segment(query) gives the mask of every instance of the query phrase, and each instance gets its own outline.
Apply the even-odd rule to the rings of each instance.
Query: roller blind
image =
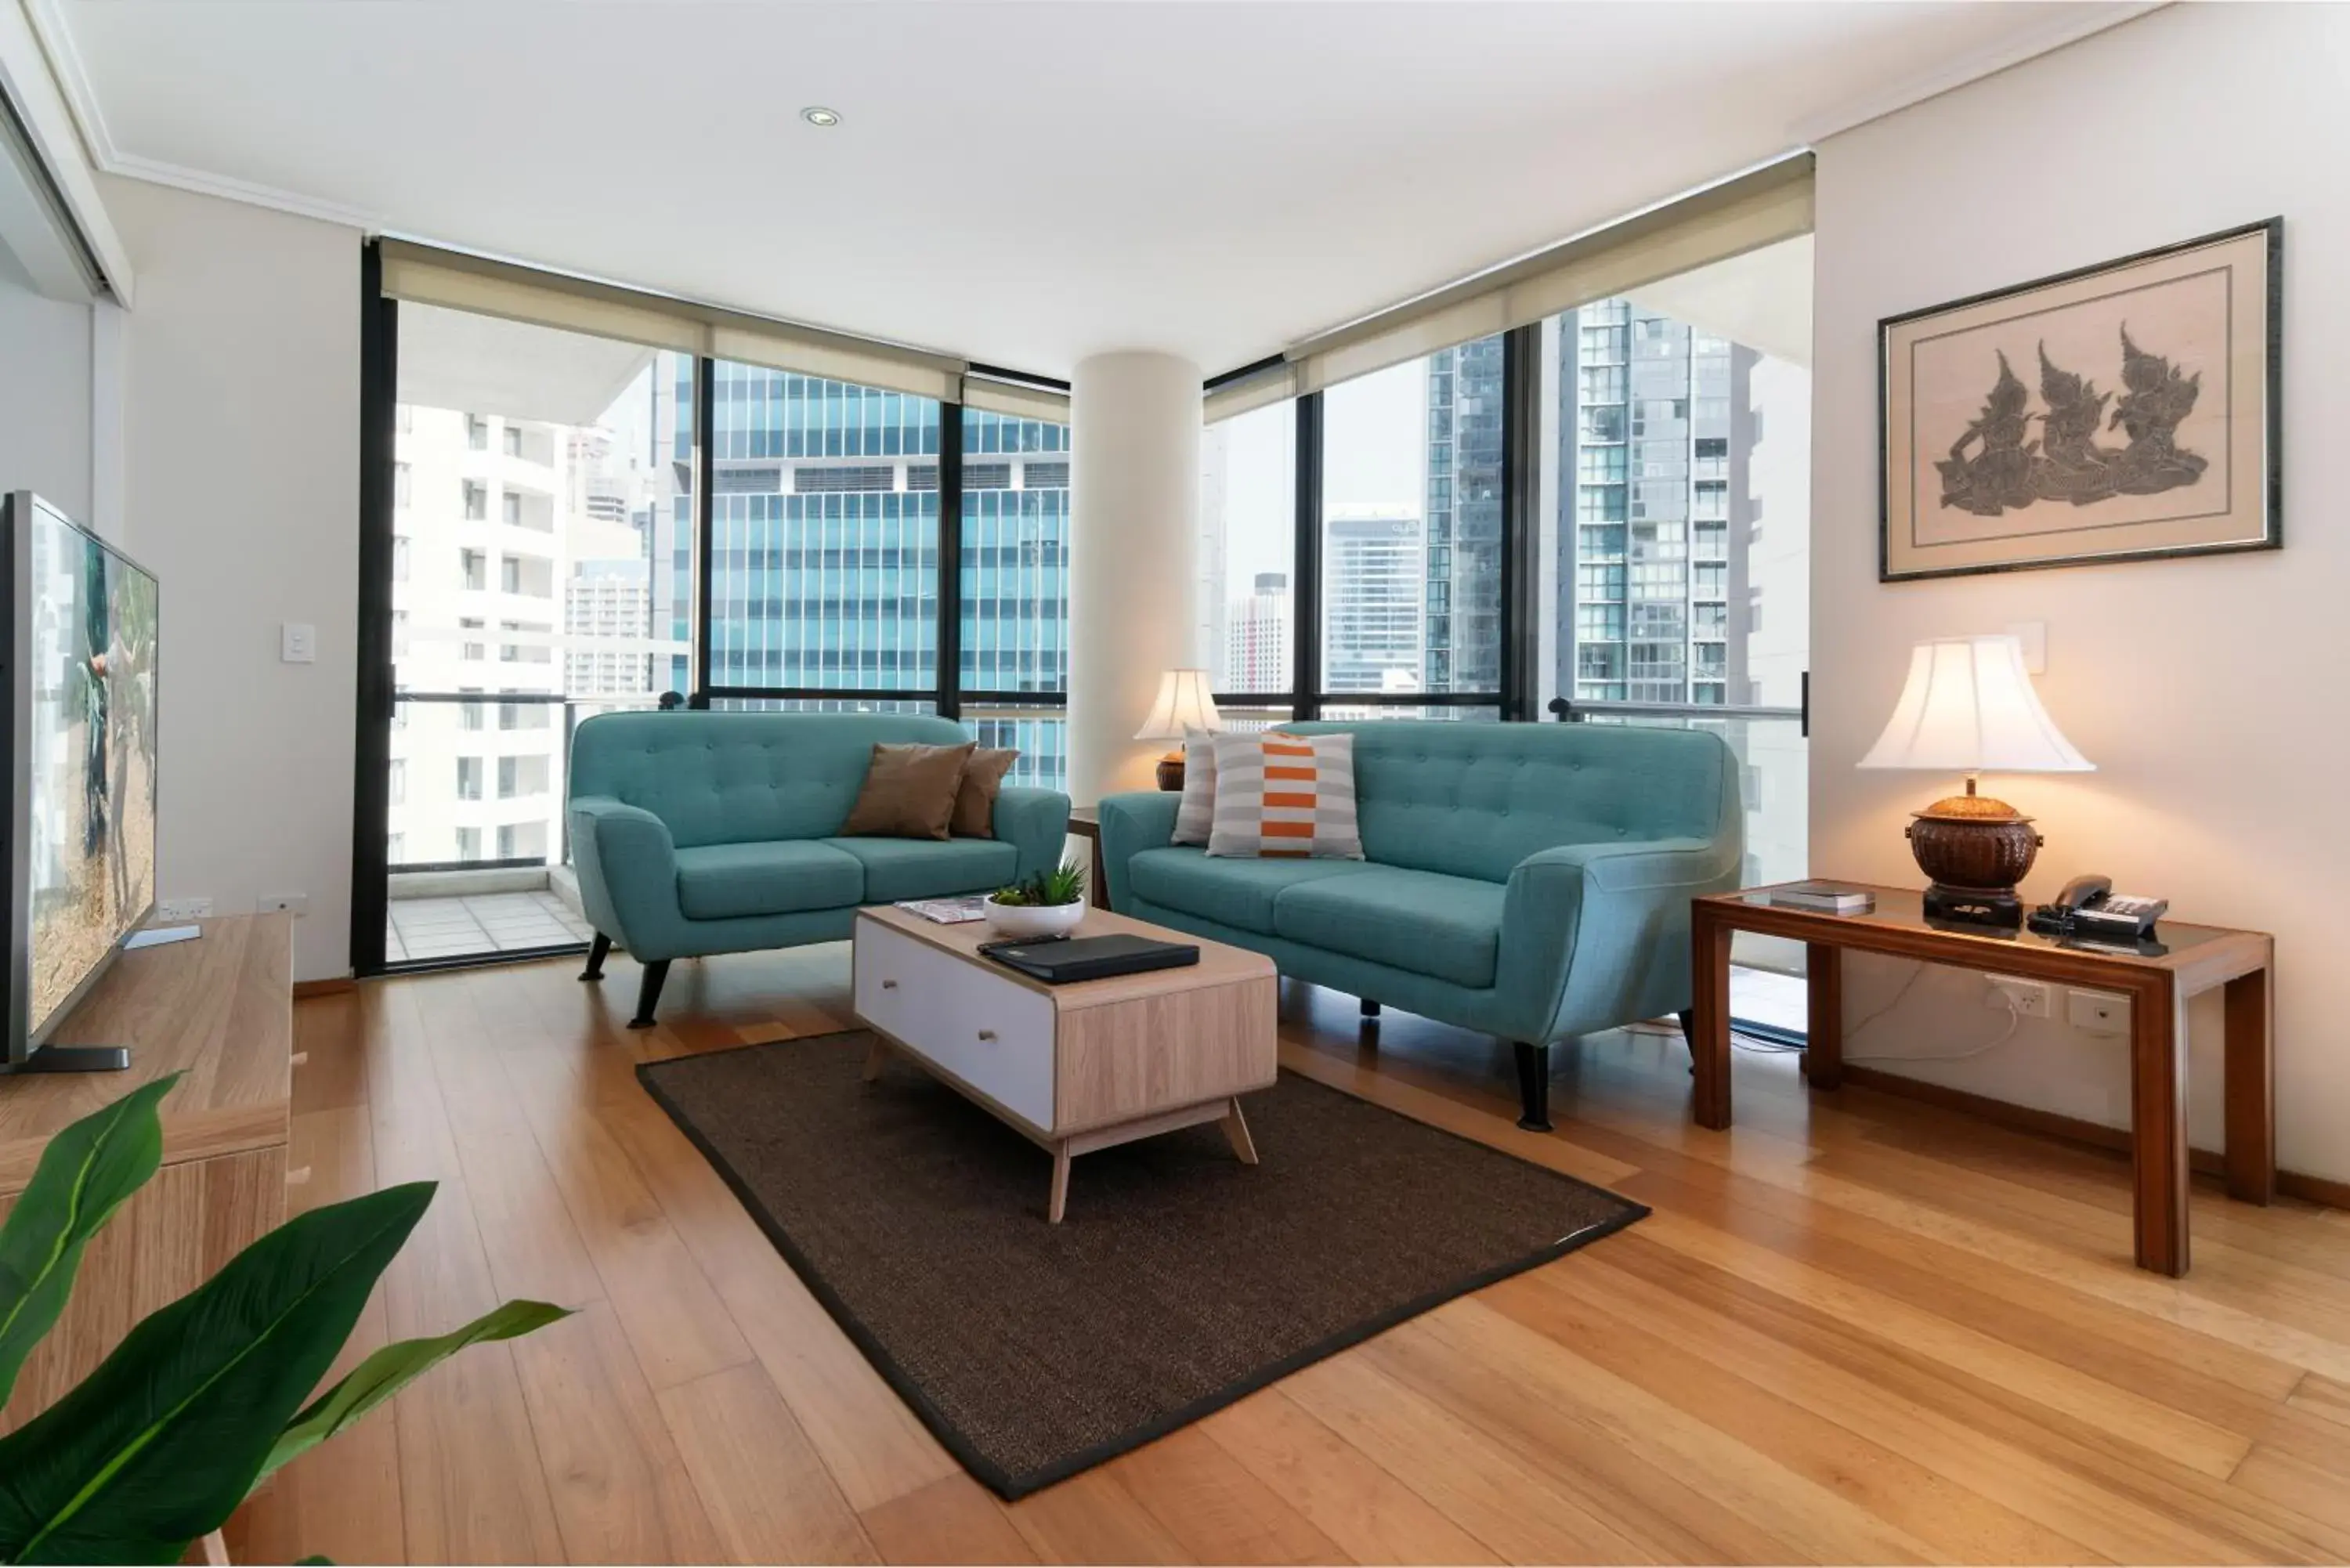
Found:
[[[1813,227],[1813,160],[1808,151],[1733,177],[1681,198],[1293,346],[1283,352],[1291,372],[1287,387],[1262,400],[1307,393],[1477,338],[1537,322],[1575,306],[1805,234]],[[1227,417],[1254,405],[1234,398],[1233,405],[1210,417]]]
[[[961,400],[964,406],[1010,417],[1065,424],[1071,421],[1070,398],[1066,392],[967,374],[961,379]]]
[[[1285,361],[1250,375],[1225,382],[1206,393],[1203,401],[1203,420],[1208,425],[1294,398],[1297,393],[1296,368]]]
[[[696,355],[702,355],[946,400],[960,395],[965,362],[951,357],[539,271],[486,258],[388,239],[381,245],[383,291],[393,297]]]

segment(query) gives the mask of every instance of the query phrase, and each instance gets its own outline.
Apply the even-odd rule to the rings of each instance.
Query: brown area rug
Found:
[[[1262,1163],[1241,1166],[1214,1123],[1079,1157],[1063,1225],[1045,1221],[1051,1157],[911,1064],[894,1059],[875,1084],[860,1080],[870,1035],[856,1031],[644,1064],[639,1079],[723,1176],[791,1264],[874,1365],[971,1473],[1007,1500],[1040,1489],[1178,1428],[1284,1376],[1456,1296],[1565,1254],[1645,1215],[1641,1205],[1288,1073],[1243,1104]]]

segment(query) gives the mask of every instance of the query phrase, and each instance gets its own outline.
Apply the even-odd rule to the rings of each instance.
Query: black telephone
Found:
[[[2114,894],[2110,877],[2086,874],[2069,880],[2054,902],[2038,907],[2030,917],[2030,928],[2041,933],[2126,942],[2139,941],[2151,934],[2159,917],[2168,911],[2168,900]]]

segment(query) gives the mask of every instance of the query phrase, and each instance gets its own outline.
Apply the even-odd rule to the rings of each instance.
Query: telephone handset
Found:
[[[2109,940],[2137,941],[2151,934],[2158,919],[2168,909],[2167,900],[2114,894],[2110,877],[2085,874],[2069,880],[2054,902],[2035,909],[2029,922],[2033,929],[2047,934],[2086,937]]]

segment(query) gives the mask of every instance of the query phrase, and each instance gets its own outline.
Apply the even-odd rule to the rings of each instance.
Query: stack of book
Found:
[[[1874,909],[1874,896],[1863,888],[1824,881],[1806,881],[1770,888],[1767,900],[1773,905],[1840,915],[1868,913]]]

